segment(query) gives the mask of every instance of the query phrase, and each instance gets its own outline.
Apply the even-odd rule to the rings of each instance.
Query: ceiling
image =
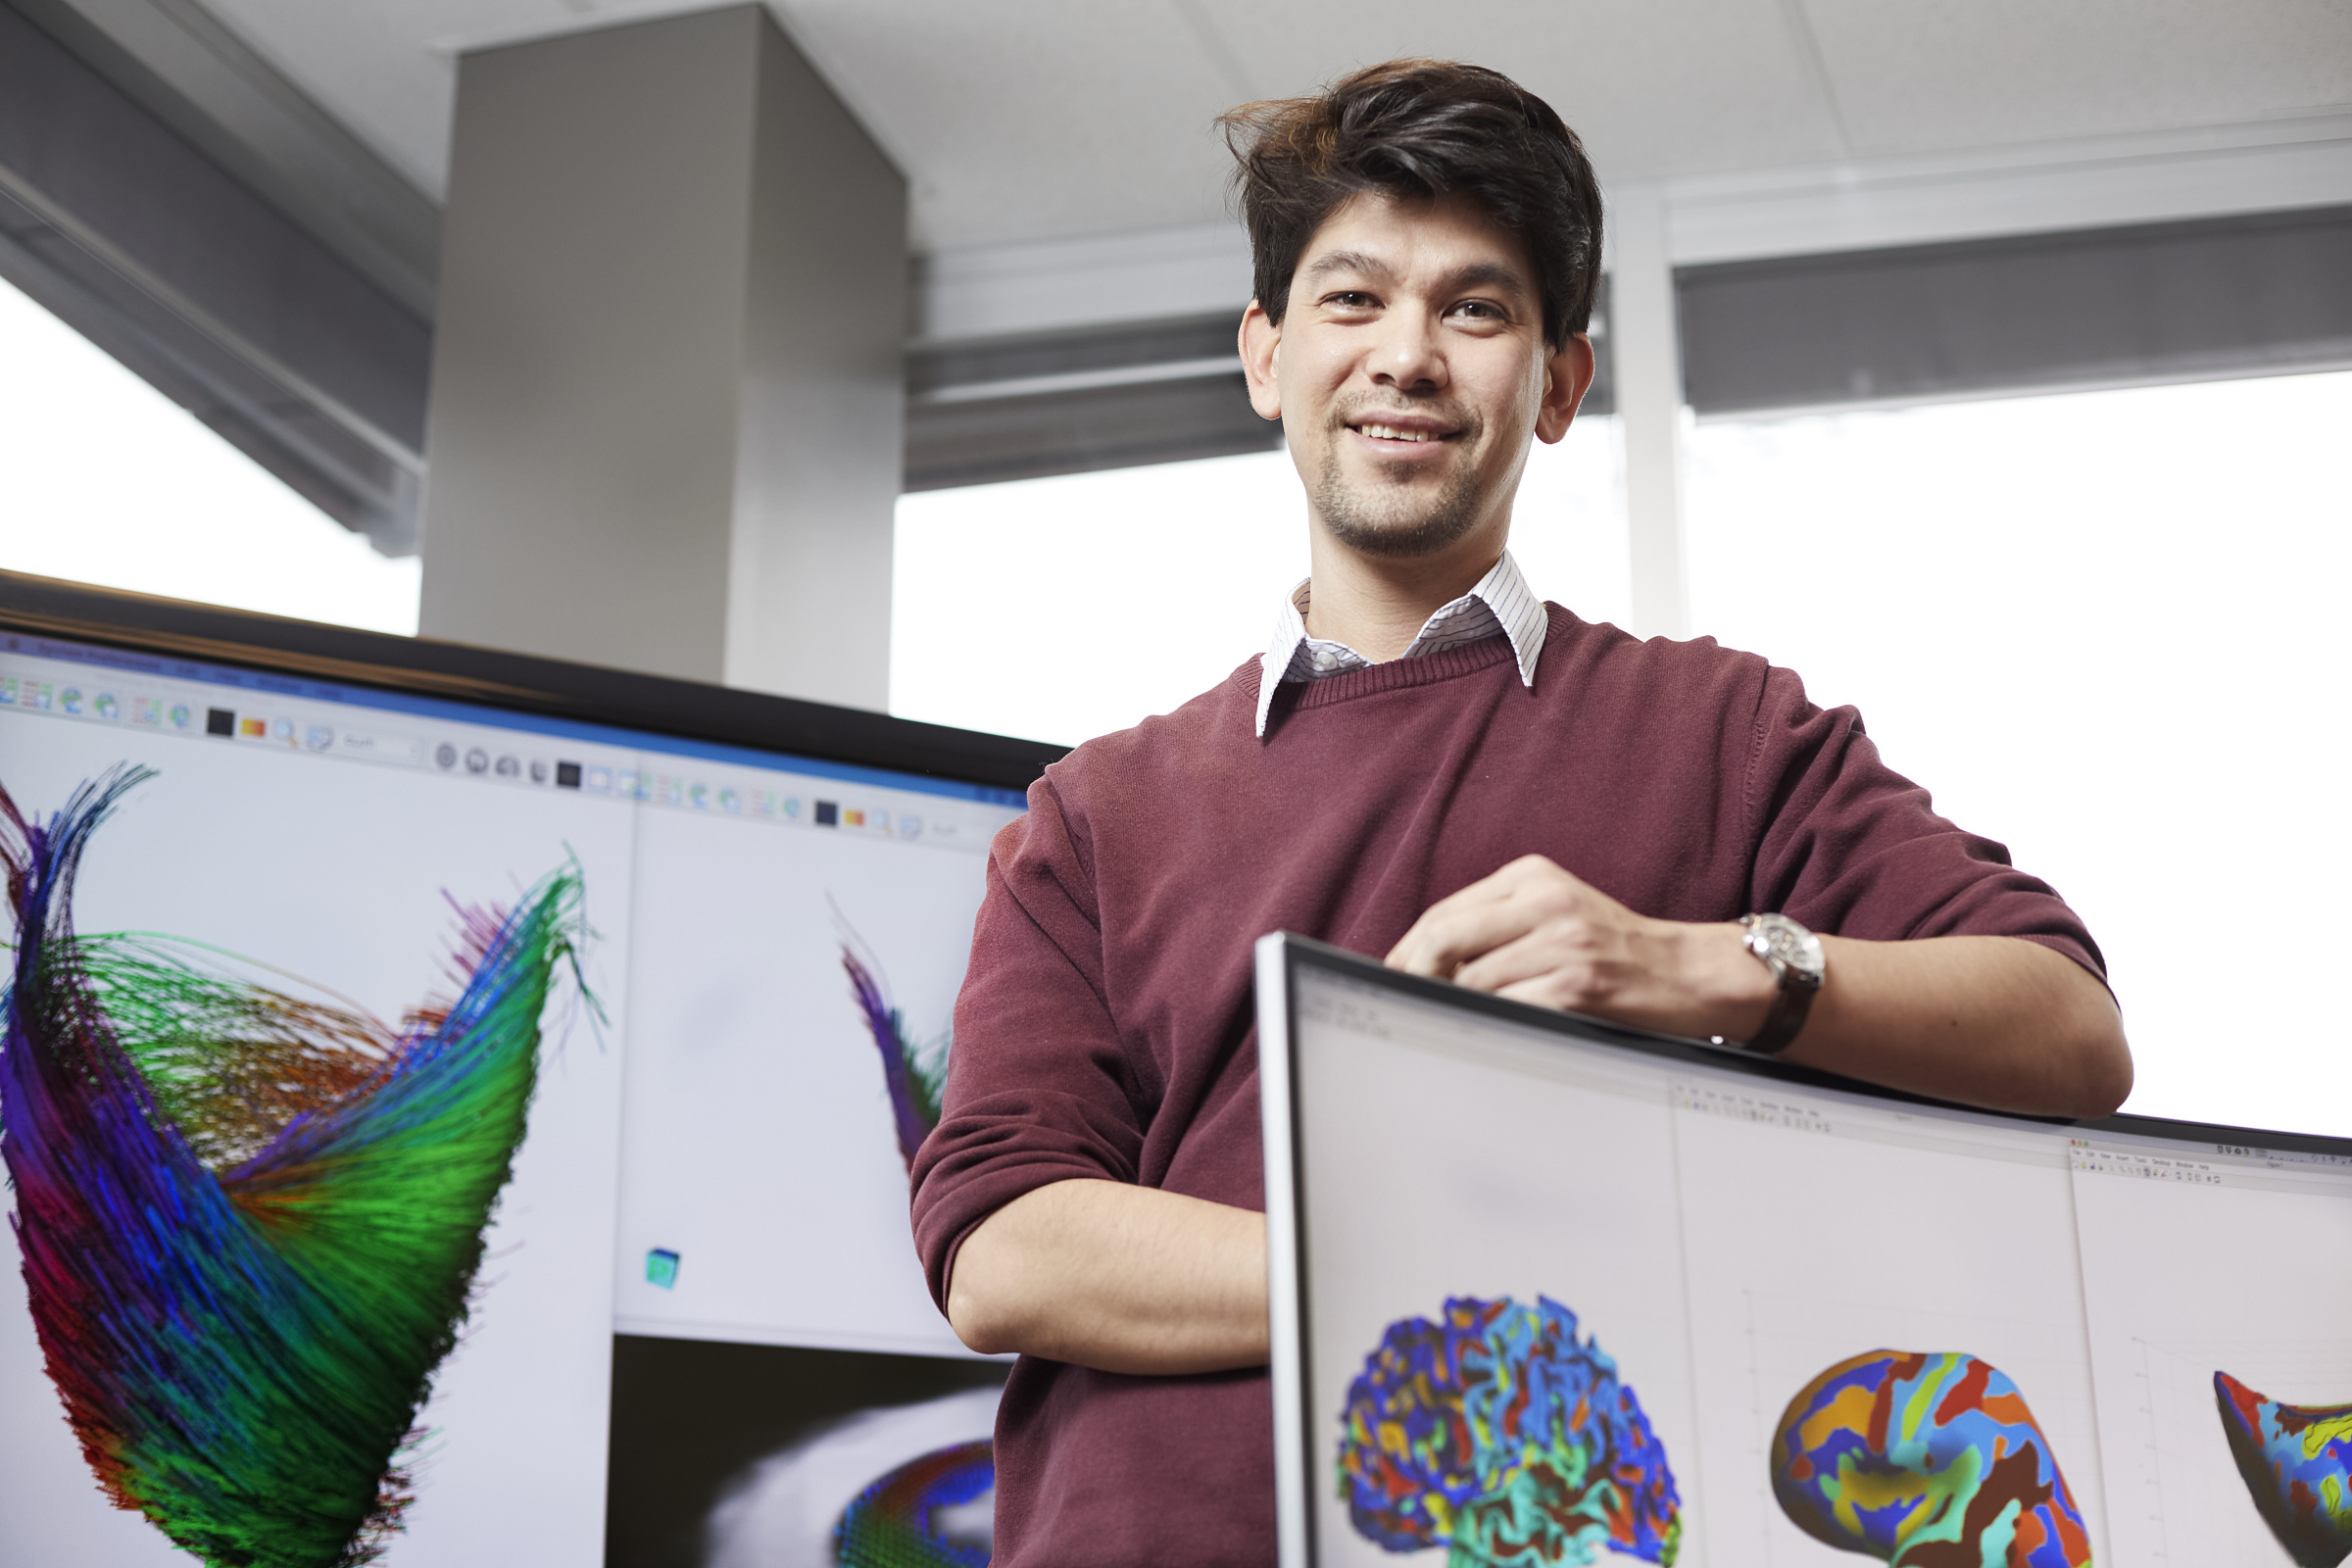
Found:
[[[1608,184],[1996,149],[2062,139],[2227,126],[2341,113],[2352,106],[2352,0],[770,0],[770,9],[911,179],[916,243],[929,251],[1210,221],[1222,212],[1225,161],[1210,124],[1219,111],[1250,98],[1301,93],[1355,66],[1405,53],[1445,54],[1500,68],[1548,99],[1583,135]],[[420,188],[438,197],[445,183],[457,56],[470,48],[703,8],[710,0],[204,0],[211,12]]]

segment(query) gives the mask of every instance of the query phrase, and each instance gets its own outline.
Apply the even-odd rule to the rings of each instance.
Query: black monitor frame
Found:
[[[1052,743],[962,730],[844,707],[424,638],[413,638],[106,589],[24,573],[0,571],[0,631],[105,646],[780,754],[1023,791],[1068,749]]]

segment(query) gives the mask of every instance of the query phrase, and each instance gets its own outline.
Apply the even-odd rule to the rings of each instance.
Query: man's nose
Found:
[[[1387,314],[1379,324],[1367,368],[1376,383],[1408,391],[1442,387],[1446,381],[1446,366],[1437,322],[1420,311],[1397,311]]]

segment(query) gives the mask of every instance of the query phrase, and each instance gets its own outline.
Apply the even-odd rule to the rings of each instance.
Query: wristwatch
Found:
[[[1801,924],[1780,913],[1751,913],[1740,917],[1746,947],[1770,971],[1779,990],[1759,1032],[1744,1044],[1748,1052],[1777,1055],[1794,1040],[1805,1020],[1814,998],[1825,980],[1826,958],[1821,940]]]

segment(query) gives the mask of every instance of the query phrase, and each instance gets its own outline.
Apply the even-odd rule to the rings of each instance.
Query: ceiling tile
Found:
[[[1204,221],[1222,214],[1223,163],[1211,122],[1237,96],[1230,73],[1172,0],[1034,0],[981,7],[964,0],[788,0],[792,28],[817,64],[911,176],[918,240],[929,246],[958,246]]]
[[[1215,221],[1223,216],[1227,160],[1212,128],[1215,115],[1248,96],[1304,93],[1349,69],[1407,52],[1492,64],[1548,99],[1583,135],[1604,179],[1612,183],[2232,122],[2352,103],[2352,7],[2343,0],[776,0],[788,28],[910,177],[918,245],[959,247]],[[707,0],[205,0],[233,29],[427,191],[445,189],[458,46],[699,8]]]
[[[1838,156],[1836,126],[1777,0],[1498,0],[1440,7],[1395,0],[1344,5],[1318,1],[1268,6],[1251,0],[1200,0],[1230,37],[1246,41],[1245,62],[1265,92],[1302,93],[1351,69],[1408,53],[1462,59],[1501,71],[1548,101],[1582,136],[1604,181],[1620,182],[1691,172],[1825,161]]]
[[[1860,156],[1879,156],[2240,122],[2352,104],[2352,6],[2337,0],[1799,0],[1812,20],[1834,89]]]

